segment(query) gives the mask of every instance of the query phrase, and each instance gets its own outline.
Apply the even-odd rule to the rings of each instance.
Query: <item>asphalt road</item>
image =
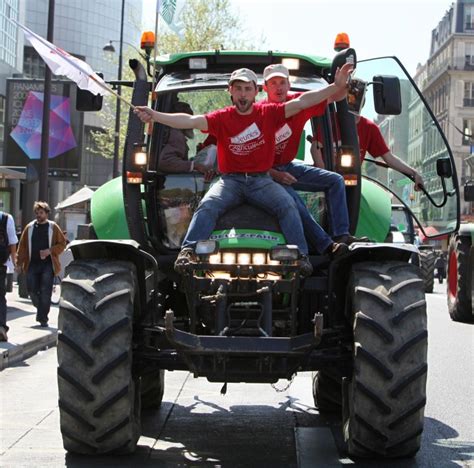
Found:
[[[144,415],[143,432],[136,455],[121,457],[81,457],[68,454],[64,451],[59,430],[56,377],[56,350],[52,349],[40,353],[21,364],[0,372],[1,405],[0,424],[0,467],[25,467],[170,466],[193,466],[318,467],[352,465],[359,467],[445,467],[474,466],[474,407],[472,403],[474,392],[474,329],[472,325],[455,323],[448,318],[444,286],[435,285],[435,294],[428,295],[429,347],[428,401],[425,414],[425,427],[421,450],[415,458],[396,461],[355,462],[344,455],[340,434],[340,425],[338,419],[325,419],[313,409],[310,374],[299,374],[288,390],[278,393],[269,385],[229,384],[226,396],[220,394],[221,385],[194,378],[186,372],[167,373],[164,401],[161,411]],[[285,387],[283,380],[278,386]]]

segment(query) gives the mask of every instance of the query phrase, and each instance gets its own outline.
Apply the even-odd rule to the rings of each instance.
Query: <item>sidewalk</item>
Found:
[[[36,310],[29,299],[23,299],[18,296],[18,288],[16,283],[14,283],[13,292],[7,293],[6,297],[7,301],[7,324],[10,328],[8,332],[8,342],[0,342],[0,371],[16,363],[20,362],[42,350],[56,345],[57,337],[57,320],[59,307],[56,305],[52,305],[49,315],[49,326],[46,328],[41,328],[35,320],[36,314]]]

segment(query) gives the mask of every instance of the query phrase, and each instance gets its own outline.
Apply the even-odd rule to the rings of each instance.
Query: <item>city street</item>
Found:
[[[180,372],[167,372],[164,402],[159,412],[143,415],[143,432],[136,455],[116,457],[81,457],[67,454],[63,449],[59,428],[56,375],[56,348],[43,351],[25,361],[0,372],[1,404],[0,426],[1,430],[0,467],[21,467],[170,466],[213,466],[304,467],[353,465],[357,466],[424,467],[474,466],[474,411],[472,403],[474,392],[474,330],[472,325],[452,322],[447,312],[445,286],[436,284],[434,293],[427,295],[429,326],[429,356],[428,397],[422,448],[413,460],[360,462],[349,459],[344,453],[339,420],[323,418],[313,407],[311,391],[311,375],[306,373],[298,376],[286,391],[278,393],[269,385],[229,384],[226,396],[220,394],[221,384],[209,383],[204,379],[194,379],[191,374]],[[276,385],[283,389],[287,382],[281,381]]]

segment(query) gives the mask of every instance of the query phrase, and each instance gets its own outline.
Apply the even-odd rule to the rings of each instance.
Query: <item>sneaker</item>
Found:
[[[5,327],[1,326],[0,329],[0,341],[3,342],[7,342],[8,340],[7,331]]]
[[[348,245],[344,243],[340,243],[334,242],[327,248],[326,253],[333,259],[335,259],[340,257],[348,253],[349,251]]]
[[[310,276],[312,274],[313,270],[312,264],[310,262],[307,256],[305,255],[300,258],[299,263],[300,270],[299,271],[301,276],[306,277]]]
[[[342,243],[347,245],[351,245],[352,243],[359,242],[370,242],[369,238],[365,236],[361,237],[357,237],[350,234],[347,234],[343,235],[334,237],[334,241],[338,243]]]
[[[44,327],[42,328],[48,327],[48,322],[46,321],[41,321],[40,323],[40,327]]]
[[[184,273],[188,265],[196,260],[196,256],[193,248],[183,248],[180,252],[175,262],[174,267],[175,271],[179,273]]]

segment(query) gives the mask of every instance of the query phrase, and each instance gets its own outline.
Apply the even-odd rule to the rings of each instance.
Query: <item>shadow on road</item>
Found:
[[[193,403],[186,406],[164,402],[159,412],[149,413],[142,416],[143,436],[134,455],[120,456],[82,457],[68,454],[65,459],[67,467],[76,468],[96,466],[124,467],[129,466],[183,466],[266,467],[296,467],[296,452],[293,428],[303,422],[303,426],[322,427],[332,426],[333,433],[341,429],[334,421],[321,416],[313,409],[286,395],[277,406],[255,405],[236,405],[224,407],[196,396]],[[393,468],[429,467],[438,466],[454,468],[471,459],[474,447],[472,441],[457,441],[458,433],[451,427],[435,419],[425,417],[425,428],[420,451],[415,458],[395,460],[353,460],[353,465],[360,468],[385,466]],[[335,436],[341,459],[347,458],[340,440]]]
[[[297,414],[308,412],[308,406],[299,403],[298,399],[285,395],[277,406],[255,405],[236,405],[224,407],[196,396],[192,404],[185,406],[164,402],[159,412],[142,415],[142,436],[148,439],[159,439],[152,447],[139,445],[136,453],[131,456],[113,457],[84,457],[66,454],[66,466],[74,468],[97,466],[157,466],[207,466],[252,467],[296,467],[294,428]],[[314,426],[323,425],[322,419],[314,409],[311,416]]]

